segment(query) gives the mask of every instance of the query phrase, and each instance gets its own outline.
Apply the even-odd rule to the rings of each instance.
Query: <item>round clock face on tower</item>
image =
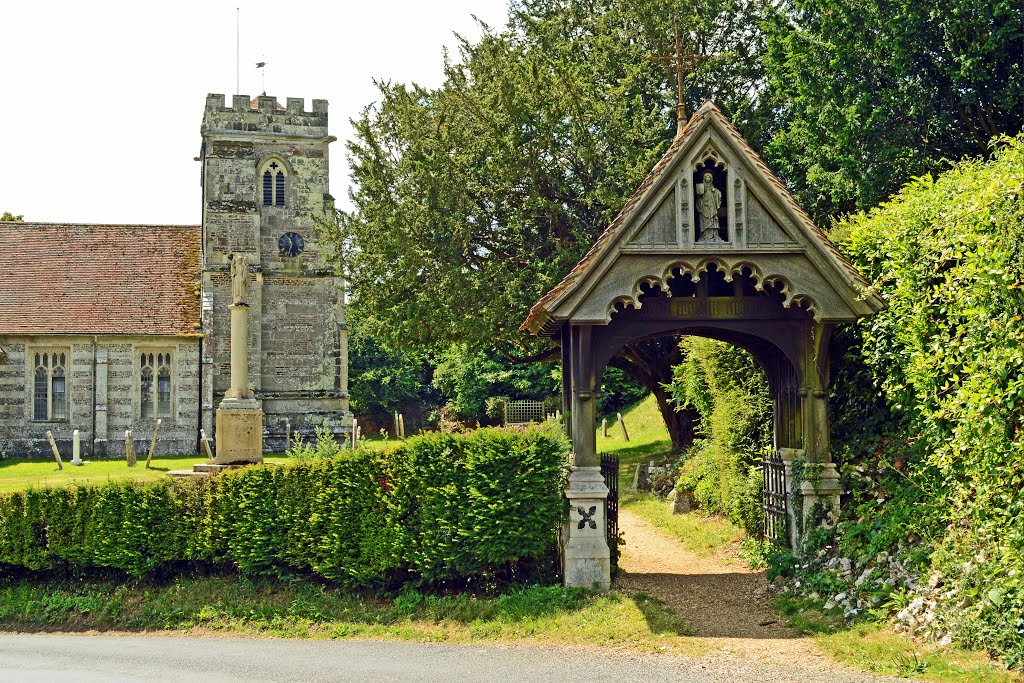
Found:
[[[280,237],[278,242],[279,252],[282,257],[296,257],[301,254],[304,248],[304,239],[297,233],[293,232],[289,232],[284,234]]]

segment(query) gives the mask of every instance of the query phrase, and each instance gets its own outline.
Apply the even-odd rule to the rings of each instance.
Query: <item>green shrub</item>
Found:
[[[412,438],[386,451],[347,451],[329,458],[312,458],[284,466],[248,468],[227,472],[207,481],[135,482],[25,491],[0,496],[0,564],[29,569],[116,569],[132,575],[146,575],[180,562],[200,562],[231,566],[252,574],[311,573],[349,586],[380,587],[407,581],[424,584],[504,582],[521,578],[551,579],[556,529],[562,511],[561,476],[567,445],[561,436],[541,430],[519,431],[487,429],[461,435],[435,434]]]
[[[968,645],[986,647],[1017,668],[1024,664],[1024,401],[1024,139],[1004,140],[992,159],[965,162],[939,177],[915,179],[891,203],[838,224],[831,237],[888,300],[888,309],[839,334],[834,352],[833,450],[851,494],[837,537],[838,551],[855,560],[898,550],[932,584],[938,604],[935,633],[948,633]]]
[[[698,505],[707,510],[721,513],[751,534],[758,534],[762,525],[760,460],[771,444],[772,407],[765,375],[749,353],[725,343],[703,338],[688,337],[681,340],[685,361],[675,368],[670,391],[676,404],[693,406],[700,414],[700,430],[702,437],[681,457],[680,476],[684,488],[693,491]]]

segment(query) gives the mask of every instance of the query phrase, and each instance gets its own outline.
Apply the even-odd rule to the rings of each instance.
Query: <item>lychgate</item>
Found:
[[[564,535],[563,564],[566,585],[606,588],[610,585],[609,550],[605,539],[604,500],[608,491],[601,477],[595,441],[595,407],[605,366],[619,349],[633,341],[672,334],[692,334],[726,341],[749,351],[765,370],[774,404],[774,447],[791,472],[793,461],[804,460],[806,473],[799,494],[803,519],[792,519],[790,541],[795,547],[804,524],[818,523],[839,501],[838,475],[830,457],[828,415],[829,343],[834,327],[880,310],[885,302],[841,255],[717,108],[710,101],[701,106],[618,215],[567,277],[535,304],[522,328],[560,343],[563,369],[563,410],[568,416],[573,448],[573,466],[566,492],[571,515]]]

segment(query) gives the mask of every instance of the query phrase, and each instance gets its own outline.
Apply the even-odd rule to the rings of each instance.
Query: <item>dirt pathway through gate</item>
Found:
[[[650,523],[626,509],[619,509],[619,529],[625,533],[626,543],[620,561],[620,571],[614,586],[628,593],[644,592],[663,601],[683,618],[702,641],[719,654],[732,655],[768,663],[816,670],[848,670],[821,652],[811,638],[800,636],[785,626],[782,619],[767,606],[765,571],[752,571],[740,560],[729,562],[727,558],[701,557],[688,550],[678,541],[666,536]]]

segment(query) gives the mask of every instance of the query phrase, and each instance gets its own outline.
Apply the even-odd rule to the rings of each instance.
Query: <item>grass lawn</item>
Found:
[[[143,453],[136,466],[129,469],[124,459],[107,459],[88,461],[83,466],[74,466],[65,461],[63,470],[58,470],[56,463],[52,458],[14,459],[0,459],[0,493],[36,487],[69,485],[117,480],[151,480],[164,477],[169,470],[192,468],[193,464],[207,462],[205,457],[195,455],[177,456],[154,456],[149,470],[145,469],[145,457]],[[287,459],[283,454],[266,455],[269,460],[279,461]]]

